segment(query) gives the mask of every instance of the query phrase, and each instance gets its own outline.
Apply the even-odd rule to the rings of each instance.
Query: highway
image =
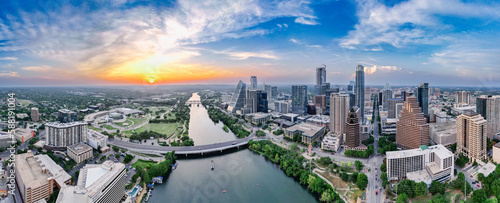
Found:
[[[201,154],[226,150],[231,148],[235,148],[246,145],[251,138],[252,140],[255,136],[255,131],[253,131],[248,137],[240,139],[219,143],[210,144],[206,145],[194,146],[179,146],[175,147],[167,146],[160,146],[140,144],[118,140],[112,139],[109,140],[109,144],[123,148],[125,148],[131,151],[146,153],[155,154],[164,154],[168,152],[175,151],[176,155]]]

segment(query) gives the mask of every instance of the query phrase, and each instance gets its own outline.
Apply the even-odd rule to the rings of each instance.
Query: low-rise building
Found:
[[[382,134],[384,134],[395,135],[396,133],[397,119],[395,118],[384,118],[386,119],[381,119],[381,128]]]
[[[339,149],[343,141],[342,142],[343,135],[339,133],[337,133],[329,132],[323,139],[321,143],[321,149],[324,150],[329,151],[338,152]]]
[[[414,149],[399,151],[392,151],[386,152],[387,158],[387,170],[388,180],[393,181],[404,179],[409,179],[417,181],[421,181],[424,180],[429,186],[432,181],[443,182],[453,177],[454,169],[454,155],[442,145],[429,146],[423,145],[418,148]],[[426,172],[431,179],[426,178],[422,179],[422,178]]]
[[[87,139],[87,144],[96,150],[100,148],[103,152],[110,149],[109,148],[107,145],[108,137],[109,136],[104,135],[99,132],[89,129],[88,128]]]
[[[79,164],[83,162],[88,159],[93,157],[93,151],[91,147],[83,143],[78,143],[80,144],[77,144],[67,147],[67,153],[69,157]]]
[[[310,117],[309,117],[306,122],[311,123],[318,125],[324,126],[328,129],[329,129],[330,123],[330,117],[326,115],[315,115]]]
[[[254,113],[248,114],[245,115],[245,119],[255,125],[262,124],[264,124],[271,119],[271,114],[267,113],[263,113],[259,112],[258,113]]]
[[[452,113],[457,116],[465,113],[468,112],[473,111],[471,112],[476,112],[476,106],[466,106],[462,107],[456,107],[451,109],[451,113]]]
[[[27,129],[21,128],[17,128],[11,133],[13,133],[17,140],[23,142],[23,143],[29,140],[34,137],[34,131],[29,130]]]
[[[283,114],[282,117],[283,119],[293,122],[297,121],[297,120],[300,115],[298,114],[289,113],[287,114]]]
[[[125,165],[121,163],[115,163],[111,161],[106,161],[102,164],[88,164],[80,170],[77,186],[65,185],[60,191],[56,201],[58,203],[64,203],[68,202],[77,203],[112,202],[120,202],[125,193],[125,186],[126,182],[125,175],[126,174]]]
[[[500,143],[496,143],[493,147],[493,161],[497,163],[498,164],[500,164]]]
[[[320,126],[315,124],[309,123],[301,123],[285,129],[285,137],[287,137],[291,139],[293,139],[294,135],[300,135],[301,137],[301,142],[305,143],[306,144],[312,144],[322,138],[325,132],[325,126]]]
[[[456,135],[457,133],[456,122],[451,121],[447,121],[445,122],[433,123],[429,123],[429,131],[430,137],[433,143],[438,144],[440,144],[448,148],[451,147],[452,144],[456,143]]]

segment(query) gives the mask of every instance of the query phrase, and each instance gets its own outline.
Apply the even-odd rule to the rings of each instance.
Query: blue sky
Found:
[[[166,84],[236,84],[238,80],[248,81],[251,75],[257,75],[260,83],[265,82],[269,84],[313,84],[315,67],[327,64],[327,81],[333,84],[347,84],[353,77],[356,64],[363,64],[366,68],[366,81],[368,85],[380,85],[388,82],[392,85],[417,85],[422,82],[428,82],[432,85],[500,86],[500,37],[500,3],[493,1],[461,1],[457,0],[441,1],[430,0],[386,1],[361,0],[357,1],[259,1],[255,0],[201,1],[188,0],[161,2],[153,1],[58,1],[23,1],[5,0],[0,2],[0,86],[69,85]]]

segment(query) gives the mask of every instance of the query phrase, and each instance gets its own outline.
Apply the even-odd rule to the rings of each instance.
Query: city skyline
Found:
[[[476,3],[457,1],[436,2],[430,1],[381,2],[368,0],[364,1],[266,2],[244,1],[207,1],[201,4],[190,1],[180,1],[163,3],[124,1],[120,2],[54,3],[48,4],[33,2],[1,1],[0,9],[0,86],[125,85],[170,84],[234,84],[241,80],[247,81],[249,76],[257,75],[260,81],[272,84],[315,84],[315,69],[323,64],[327,66],[326,81],[334,85],[347,84],[354,79],[354,67],[359,64],[365,67],[367,85],[390,83],[394,85],[417,85],[425,81],[434,86],[449,85],[490,87],[499,86],[498,57],[500,41],[496,36],[499,26],[500,13],[496,12],[500,7],[498,3]]]

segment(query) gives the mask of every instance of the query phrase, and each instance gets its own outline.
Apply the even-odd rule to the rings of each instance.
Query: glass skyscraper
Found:
[[[257,89],[257,83],[258,85],[257,80],[257,76],[251,76],[250,83],[251,81],[251,89]]]
[[[419,107],[421,107],[425,117],[428,118],[429,116],[428,112],[429,96],[429,90],[428,83],[422,83],[421,82],[420,87],[417,88],[417,97],[419,105]]]
[[[246,95],[246,84],[244,83],[240,80],[235,90],[232,95],[228,108],[228,111],[234,113],[238,110],[241,110],[244,106]]]
[[[364,123],[364,113],[365,89],[365,85],[364,68],[362,65],[358,65],[356,68],[356,85],[355,89],[356,95],[356,103],[354,104],[360,108],[361,118],[361,123]]]
[[[299,85],[301,86],[292,86],[292,113],[303,115],[307,113],[307,86],[303,85]]]

